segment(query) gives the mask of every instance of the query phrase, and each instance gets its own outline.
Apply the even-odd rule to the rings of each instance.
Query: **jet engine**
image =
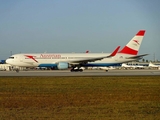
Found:
[[[60,62],[57,64],[57,68],[61,70],[66,69],[70,68],[69,67],[69,64],[66,62]]]

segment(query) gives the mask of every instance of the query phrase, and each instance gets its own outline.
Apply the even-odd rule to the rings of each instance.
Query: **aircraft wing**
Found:
[[[109,58],[115,56],[117,53],[120,47],[119,45],[111,54],[107,56],[97,57],[91,58],[93,57],[89,58],[82,59],[80,60],[68,61],[70,64],[75,63],[82,63],[93,62],[99,60],[101,60],[105,58]]]
[[[149,55],[147,54],[141,54],[143,55],[139,55],[128,57],[126,58],[128,59],[140,59],[144,56]]]

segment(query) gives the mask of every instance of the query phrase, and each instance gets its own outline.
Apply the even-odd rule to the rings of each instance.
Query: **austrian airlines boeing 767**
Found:
[[[140,30],[129,42],[122,50],[118,52],[118,51],[120,47],[119,45],[112,53],[69,53],[38,53],[40,54],[34,53],[29,53],[17,54],[13,55],[6,60],[6,64],[7,63],[13,66],[33,67],[57,67],[57,69],[66,69],[71,68],[71,71],[75,71],[75,67],[80,69],[77,70],[76,68],[76,71],[84,71],[79,67],[95,67],[95,66],[99,67],[120,65],[120,64],[125,62],[134,61],[142,58],[142,57],[147,55],[148,54],[138,55],[137,55],[145,33],[145,30]]]

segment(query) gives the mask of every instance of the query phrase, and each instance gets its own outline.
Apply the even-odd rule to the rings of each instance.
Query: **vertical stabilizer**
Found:
[[[145,32],[145,30],[140,30],[129,42],[119,53],[128,54],[133,55],[137,55],[142,42]]]

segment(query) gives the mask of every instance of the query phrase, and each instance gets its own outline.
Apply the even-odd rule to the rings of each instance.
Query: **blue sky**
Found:
[[[12,50],[12,54],[21,53],[25,53],[52,52],[56,53],[61,52],[69,53],[67,52],[84,52],[88,50],[92,52],[111,52],[119,45],[122,47],[127,44],[132,37],[141,29],[145,29],[146,33],[142,44],[140,49],[139,54],[148,53],[149,55],[143,58],[150,60],[153,60],[155,55],[156,59],[160,60],[160,1],[156,0],[150,1],[152,0],[0,0],[0,43],[0,59],[5,59],[9,57]]]

